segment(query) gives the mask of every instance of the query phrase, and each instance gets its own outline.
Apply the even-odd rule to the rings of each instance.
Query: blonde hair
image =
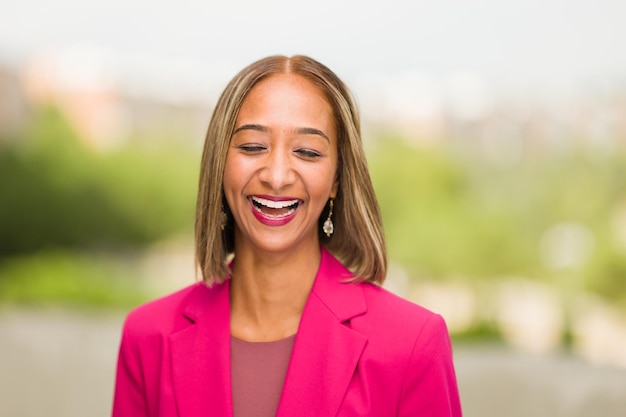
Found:
[[[387,265],[386,249],[379,206],[373,188],[361,139],[360,118],[356,104],[348,88],[329,68],[309,57],[298,55],[293,57],[273,56],[256,61],[239,72],[229,83],[217,102],[207,132],[201,162],[195,225],[196,263],[202,274],[203,280],[209,285],[222,282],[228,277],[227,259],[234,249],[234,223],[223,194],[223,180],[226,157],[238,114],[244,100],[252,88],[260,81],[276,74],[293,74],[301,76],[314,84],[323,92],[332,108],[336,120],[339,158],[337,171],[339,186],[333,209],[334,234],[328,239],[321,231],[321,226],[328,213],[328,205],[319,218],[320,242],[354,274],[354,281],[367,281],[381,285],[385,278]],[[227,220],[224,227],[224,212]]]

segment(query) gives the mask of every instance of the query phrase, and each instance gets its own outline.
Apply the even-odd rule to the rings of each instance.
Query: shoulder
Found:
[[[358,284],[362,288],[367,306],[367,314],[370,320],[375,320],[388,327],[392,330],[396,328],[401,329],[413,328],[416,329],[421,329],[430,322],[443,322],[441,316],[430,310],[411,301],[389,291],[379,286],[367,283]]]
[[[320,268],[319,278],[315,284],[314,291],[323,299],[325,303],[341,321],[349,319],[351,327],[355,330],[360,331],[369,337],[375,337],[380,334],[388,338],[397,336],[408,343],[422,337],[437,334],[447,337],[447,330],[443,317],[411,301],[397,295],[378,285],[366,282],[351,282],[354,276],[342,263],[328,252],[323,250],[322,262]]]
[[[139,335],[146,335],[156,333],[170,333],[173,329],[177,327],[177,323],[182,319],[186,307],[192,299],[196,297],[199,293],[211,291],[204,283],[198,282],[175,292],[148,302],[135,308],[128,313],[124,323],[124,334]]]
[[[366,284],[362,286],[369,311],[363,316],[364,322],[358,330],[367,333],[369,344],[367,354],[371,370],[376,370],[378,375],[386,374],[388,386],[398,386],[398,415],[462,416],[453,361],[453,351],[446,324],[442,316],[379,287]]]
[[[351,320],[351,327],[367,336],[374,350],[382,354],[397,354],[402,356],[411,355],[416,351],[420,355],[430,356],[438,346],[449,344],[449,336],[446,324],[442,316],[376,285],[362,283],[357,285],[362,289],[367,309],[366,313]]]

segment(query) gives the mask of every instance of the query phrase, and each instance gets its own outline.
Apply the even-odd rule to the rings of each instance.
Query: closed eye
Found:
[[[309,149],[303,148],[305,149],[297,149],[295,152],[302,156],[306,158],[317,158],[322,156],[319,152]]]
[[[243,145],[238,145],[237,148],[247,153],[254,153],[263,151],[267,148],[265,146],[256,144],[245,144]]]

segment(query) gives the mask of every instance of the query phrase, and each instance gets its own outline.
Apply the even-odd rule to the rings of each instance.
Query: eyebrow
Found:
[[[324,138],[328,141],[330,142],[330,140],[328,136],[322,131],[318,129],[314,128],[306,127],[302,127],[304,128],[295,128],[294,133],[302,135],[318,135]]]
[[[258,131],[264,133],[269,133],[269,128],[266,127],[261,125],[255,124],[246,124],[239,127],[234,130],[233,134],[235,134],[241,131],[248,130]]]
[[[309,127],[301,127],[293,130],[293,133],[300,135],[317,135],[322,137],[330,142],[329,137],[322,131],[318,129]],[[251,130],[260,132],[265,133],[269,133],[270,129],[266,126],[255,124],[246,124],[239,127],[234,130],[233,135],[241,131],[247,130]]]

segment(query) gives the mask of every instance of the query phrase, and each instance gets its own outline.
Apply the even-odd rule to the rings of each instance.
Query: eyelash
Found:
[[[240,145],[236,147],[246,153],[255,153],[264,151],[267,147],[260,145]],[[323,156],[319,152],[309,149],[296,149],[295,152],[303,157],[312,159],[317,158]]]
[[[262,151],[266,149],[264,146],[260,145],[241,145],[237,147],[242,151],[250,153],[257,152],[258,152]]]
[[[307,158],[317,158],[321,156],[321,154],[313,150],[307,149],[297,149],[296,152],[301,155]]]

